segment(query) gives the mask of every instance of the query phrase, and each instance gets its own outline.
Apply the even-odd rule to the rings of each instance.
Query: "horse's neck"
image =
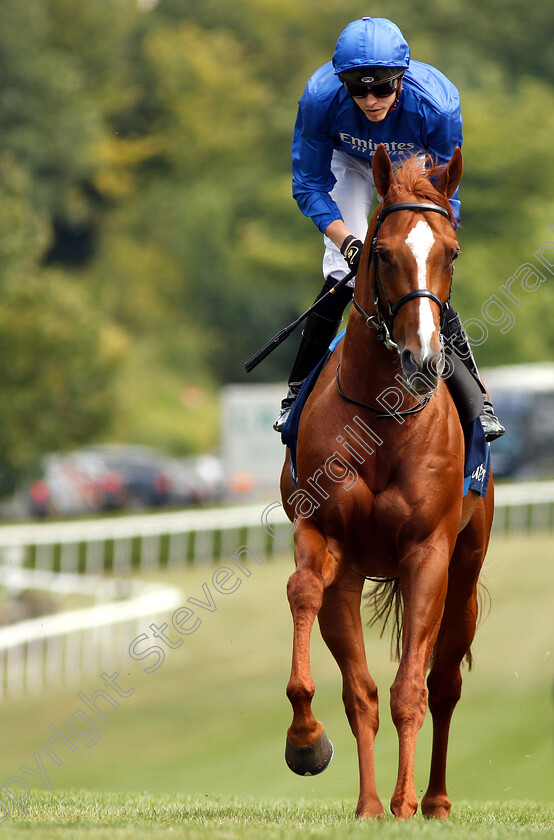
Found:
[[[352,306],[343,343],[340,372],[340,381],[361,395],[357,399],[368,401],[372,400],[382,392],[384,388],[394,385],[394,377],[398,370],[398,359],[395,352],[387,350],[383,343],[379,341],[377,331],[367,325],[362,315]],[[368,282],[363,289],[356,289],[355,298],[365,313],[370,316],[376,315],[370,278],[374,269],[371,253],[367,267]],[[382,205],[381,203],[374,213],[370,222],[366,240],[372,241],[376,230],[378,212]]]
[[[344,341],[339,371],[340,390],[348,397],[374,409],[381,409],[386,413],[416,409],[422,400],[408,391],[404,384],[399,356],[395,349],[389,350],[378,339],[376,330],[367,326],[363,317],[353,310],[350,316]]]
[[[387,349],[378,339],[376,330],[368,326],[361,315],[353,308],[350,315],[343,344],[340,371],[340,379],[342,390],[349,388],[348,395],[362,401],[371,402],[388,387],[398,387],[399,383],[394,377],[400,374],[400,365],[396,351]]]

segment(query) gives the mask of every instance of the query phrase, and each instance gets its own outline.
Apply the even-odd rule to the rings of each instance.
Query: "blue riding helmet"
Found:
[[[336,76],[359,68],[376,67],[407,68],[410,61],[410,52],[409,47],[399,28],[388,19],[365,17],[349,24],[343,31],[338,39],[332,61]]]

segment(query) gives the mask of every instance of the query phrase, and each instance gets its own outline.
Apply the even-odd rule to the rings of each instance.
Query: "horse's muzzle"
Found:
[[[444,352],[442,349],[438,352],[424,357],[418,356],[406,347],[400,354],[404,382],[407,388],[418,395],[422,395],[427,394],[435,390],[445,367]]]

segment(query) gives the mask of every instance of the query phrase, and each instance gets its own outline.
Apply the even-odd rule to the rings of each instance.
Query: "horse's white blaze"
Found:
[[[406,244],[415,258],[417,270],[418,289],[426,289],[427,271],[427,263],[429,255],[435,240],[432,230],[425,220],[419,220],[409,233],[406,239]],[[430,300],[426,298],[419,298],[419,322],[418,335],[420,340],[423,356],[430,354],[431,350],[430,344],[435,328]]]

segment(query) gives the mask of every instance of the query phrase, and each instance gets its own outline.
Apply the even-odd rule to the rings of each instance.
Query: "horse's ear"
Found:
[[[461,180],[463,168],[462,154],[460,148],[457,146],[449,162],[440,175],[435,183],[435,187],[440,193],[445,194],[447,198],[451,198],[455,192]]]
[[[378,193],[383,198],[386,196],[394,180],[392,164],[388,154],[385,148],[384,144],[380,144],[377,148],[373,157],[372,167],[374,183]]]

